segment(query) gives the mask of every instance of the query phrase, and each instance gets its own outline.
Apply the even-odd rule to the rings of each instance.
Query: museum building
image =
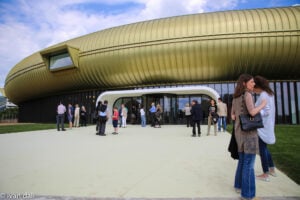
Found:
[[[196,98],[202,106],[207,117],[208,100],[221,97],[230,110],[236,79],[243,73],[248,73],[254,76],[261,75],[270,80],[271,86],[275,93],[276,113],[276,123],[285,124],[300,124],[300,6],[276,8],[226,11],[179,16],[140,22],[106,29],[63,42],[41,50],[25,58],[12,68],[6,78],[5,85],[5,94],[11,101],[19,106],[19,122],[55,122],[56,108],[59,102],[83,105],[87,108],[90,124],[93,119],[93,114],[97,101],[108,99],[110,109],[114,106],[119,107],[123,102],[129,110],[128,122],[139,123],[139,106],[144,105],[147,111],[152,101],[163,107],[163,124],[180,124],[184,122],[182,110],[185,104]]]

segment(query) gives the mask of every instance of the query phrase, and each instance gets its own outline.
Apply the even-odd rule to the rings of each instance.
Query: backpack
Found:
[[[107,118],[106,114],[107,106],[107,105],[102,104],[99,111],[100,122],[106,122]]]

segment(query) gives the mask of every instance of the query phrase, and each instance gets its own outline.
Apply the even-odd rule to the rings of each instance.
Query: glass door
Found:
[[[150,120],[149,110],[151,106],[152,101],[153,103],[154,101],[155,105],[156,107],[159,103],[161,107],[163,112],[163,116],[162,114],[163,119],[162,124],[177,124],[178,122],[178,118],[179,112],[178,107],[177,96],[172,94],[153,94],[149,95],[145,95],[146,97],[146,105],[144,105],[144,106],[146,110],[147,121],[149,124]]]
[[[149,94],[151,95],[147,95],[143,96],[144,102],[145,102],[144,106],[146,114],[146,119],[148,124],[151,123],[150,113],[149,111],[151,107],[152,102],[153,103],[155,104],[155,108],[159,103],[160,105],[164,110],[164,100],[163,95],[159,94]],[[163,122],[164,124],[164,121]]]

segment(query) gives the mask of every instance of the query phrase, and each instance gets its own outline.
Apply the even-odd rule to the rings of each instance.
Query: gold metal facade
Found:
[[[102,90],[116,88],[129,88],[156,85],[190,84],[212,82],[234,81],[242,73],[261,74],[272,80],[300,80],[300,7],[287,7],[285,8],[261,9],[207,13],[182,16],[153,20],[116,27],[97,32],[67,41],[53,46],[36,53],[24,59],[11,70],[6,79],[5,90],[7,97],[15,103],[67,91],[101,88]],[[65,45],[78,49],[78,68],[53,72],[49,71],[42,53]]]

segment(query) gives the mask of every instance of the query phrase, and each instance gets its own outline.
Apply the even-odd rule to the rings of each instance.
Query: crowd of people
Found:
[[[255,179],[266,181],[270,181],[269,175],[276,176],[274,164],[270,153],[266,145],[275,143],[275,135],[274,131],[275,123],[275,112],[274,93],[270,87],[268,80],[261,76],[254,77],[248,74],[242,74],[237,81],[236,87],[233,96],[231,115],[231,119],[234,123],[233,137],[235,138],[238,157],[238,162],[234,180],[234,187],[237,192],[241,194],[242,199],[253,199],[256,194],[256,190]],[[118,134],[118,128],[127,128],[127,123],[128,109],[123,103],[119,109],[115,106],[111,114],[108,109],[108,103],[106,100],[102,103],[100,100],[95,110],[96,126],[97,135],[101,136],[105,136],[106,123],[111,115],[114,128],[113,134]],[[64,117],[66,112],[69,123],[69,128],[81,126],[86,126],[86,110],[84,106],[80,108],[77,103],[74,108],[70,103],[67,109],[61,102],[57,108],[57,131],[64,130]],[[207,130],[207,135],[210,135],[210,129],[212,124],[214,127],[214,135],[217,136],[217,132],[226,131],[227,106],[220,97],[217,104],[212,98],[208,107],[208,114],[207,119],[208,123]],[[201,123],[204,117],[201,105],[197,100],[192,100],[191,105],[188,102],[182,110],[185,114],[187,127],[192,127],[192,137],[201,136]],[[262,115],[264,127],[248,131],[242,130],[239,119],[239,115],[244,114],[249,114],[253,116],[259,113]],[[151,127],[157,128],[161,128],[163,111],[160,105],[153,102],[148,110],[149,114]],[[254,169],[254,165],[256,154],[260,154],[263,174],[255,177]],[[146,127],[146,111],[141,104],[139,110],[142,127]],[[255,103],[253,96],[256,93],[259,97]]]
[[[71,105],[73,104],[68,104],[67,108],[60,102],[57,108],[57,130],[60,131],[60,130],[65,131],[64,125],[65,115],[69,124],[69,128],[71,129],[74,127],[87,126],[87,112],[84,106],[79,107],[79,104]],[[218,123],[218,130],[221,131],[221,126],[225,132],[226,128],[227,106],[219,97],[218,106],[216,105],[215,100],[212,99],[210,105],[208,109],[208,130],[207,135],[210,135],[210,126],[213,124],[215,136],[216,134],[216,126]],[[139,108],[136,114],[139,115],[139,121],[142,127],[146,127],[147,123],[147,112],[149,113],[149,123],[152,127],[157,128],[161,128],[163,121],[163,112],[162,108],[160,104],[154,105],[156,103],[152,102],[148,111],[146,111],[142,104],[139,105]],[[185,113],[186,123],[187,127],[193,127],[193,136],[195,136],[195,128],[198,127],[198,135],[201,136],[200,125],[203,120],[204,116],[201,105],[196,100],[192,100],[191,105],[188,102],[181,111],[181,112]],[[118,128],[126,128],[128,119],[128,109],[125,104],[121,104],[120,108],[114,107],[111,114],[110,114],[109,110],[105,111],[106,117],[105,123],[112,116],[113,127],[115,128],[113,134],[118,134]],[[101,120],[104,120],[99,116],[101,105],[103,110],[105,103],[99,101],[95,109],[94,114],[94,119],[96,123],[96,127],[97,135],[105,135],[102,130],[100,134],[98,128]],[[106,110],[107,108],[107,101],[106,103]]]
[[[68,121],[70,130],[72,127],[76,127],[77,128],[80,126],[87,126],[87,112],[85,106],[81,105],[83,106],[79,107],[79,104],[75,104],[75,107],[70,104],[69,103],[67,109],[64,104],[61,102],[60,102],[57,108],[57,114],[56,118],[57,124],[57,130],[60,131],[64,131],[66,130],[64,126],[65,116],[66,114]]]
[[[222,128],[224,133],[226,131],[227,117],[227,104],[223,102],[221,98],[218,98],[218,104],[216,104],[216,102],[213,98],[209,101],[207,121],[207,136],[211,135],[210,134],[210,130],[212,125],[214,126],[214,135],[217,136],[217,125],[218,127],[218,132],[221,132]],[[200,124],[202,124],[204,120],[204,114],[203,109],[200,103],[196,100],[192,100],[191,105],[191,107],[189,103],[186,103],[184,109],[183,107],[183,111],[185,114],[186,122],[186,126],[188,127],[192,127],[192,137],[196,137],[196,128],[199,138],[201,135],[201,129]]]

